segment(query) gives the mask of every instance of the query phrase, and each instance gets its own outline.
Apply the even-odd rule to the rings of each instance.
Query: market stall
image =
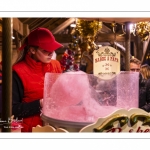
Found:
[[[68,131],[72,132],[73,131],[79,132],[86,127],[96,122],[100,118],[107,118],[111,114],[117,111],[121,114],[122,109],[129,110],[134,108],[138,108],[138,73],[132,73],[128,72],[129,70],[130,48],[130,43],[131,37],[129,27],[129,23],[132,19],[127,18],[121,23],[116,17],[111,19],[113,32],[118,22],[119,22],[126,26],[125,50],[126,72],[120,72],[120,65],[120,56],[115,56],[120,53],[117,48],[115,52],[107,49],[112,49],[107,47],[102,50],[99,46],[95,45],[94,41],[96,37],[95,32],[94,33],[94,38],[92,38],[93,35],[84,35],[83,42],[88,42],[85,48],[83,45],[83,50],[88,51],[90,56],[94,50],[99,58],[94,57],[93,62],[100,63],[97,68],[101,70],[97,72],[93,71],[94,74],[88,74],[84,72],[76,70],[68,71],[61,74],[47,74],[45,78],[44,99],[44,105],[41,117],[44,122],[52,126],[52,128],[63,128]],[[3,70],[3,103],[2,120],[9,120],[6,125],[10,126],[11,120],[11,86],[11,46],[12,20],[9,18],[4,18],[2,26],[4,30],[3,33],[3,53],[2,57],[3,61],[3,68],[7,68]],[[142,30],[136,30],[137,35],[143,40],[143,61],[148,46],[149,38],[149,31],[147,31],[147,28],[144,28],[143,32],[137,32]],[[145,116],[149,119],[149,114],[138,109],[134,109],[133,115],[137,111],[141,112],[140,118],[145,121]],[[2,128],[2,132],[10,132],[12,128]],[[114,41],[112,42],[117,42],[116,33],[113,33],[114,37]],[[99,22],[101,18],[95,19],[95,23]],[[142,27],[147,27],[148,23],[142,25]],[[147,21],[147,18],[141,20],[143,21]],[[96,25],[101,28],[101,24]],[[100,28],[96,28],[96,32]],[[136,20],[140,21],[140,18]],[[136,19],[133,19],[135,23]],[[117,67],[111,67],[113,66],[119,66]],[[145,123],[148,123],[147,119]],[[140,27],[141,23],[138,24]],[[80,31],[80,28],[77,29]],[[103,38],[102,36],[99,38]],[[91,49],[93,50],[91,53]],[[15,126],[15,122],[13,125]]]
[[[46,126],[48,124],[56,128],[62,128],[70,132],[80,132],[85,131],[93,132],[94,128],[90,130],[84,130],[87,126],[91,126],[91,124],[96,124],[97,127],[103,125],[102,121],[98,121],[98,125],[97,124],[97,120],[106,120],[108,125],[116,121],[121,120],[121,122],[127,123],[125,120],[127,121],[123,113],[130,112],[130,109],[134,109],[134,113],[136,114],[136,109],[137,111],[147,113],[134,108],[137,108],[138,108],[139,98],[138,100],[139,86],[138,87],[139,79],[139,72],[119,71],[120,67],[120,53],[112,47],[108,47],[106,46],[94,51],[93,55],[94,59],[93,63],[94,67],[93,74],[88,74],[82,71],[68,70],[62,74],[50,73],[46,73],[45,77],[44,86],[44,99],[42,113],[41,117]],[[108,116],[114,113],[113,118],[109,122]]]

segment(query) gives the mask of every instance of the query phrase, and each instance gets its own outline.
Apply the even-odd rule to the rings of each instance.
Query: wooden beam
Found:
[[[140,60],[141,61],[142,61],[143,51],[143,43],[140,38],[139,36],[135,36],[135,42],[136,54],[136,58]]]
[[[113,33],[109,33],[103,34],[100,33],[97,37],[95,41],[95,42],[99,43],[97,42],[107,42],[114,41],[114,34]],[[72,35],[70,34],[54,34],[55,39],[59,42],[62,43],[70,43],[72,38]],[[118,36],[117,34],[116,39],[115,43],[116,42],[124,42],[125,41],[125,37],[123,36]],[[25,31],[23,35],[26,35],[30,32],[28,31],[27,30],[25,34]],[[131,35],[131,41],[134,41],[134,39]],[[2,41],[2,37],[0,35],[0,41]]]
[[[18,18],[20,19],[22,23],[26,23],[32,19],[30,18]]]
[[[101,33],[97,35],[95,42],[111,42],[109,41],[118,42],[125,42],[125,35],[120,36],[120,34],[116,34],[116,38],[114,35],[114,33],[107,33],[103,34]],[[135,36],[131,35],[131,41],[134,41],[134,37]]]
[[[69,34],[63,34],[59,35],[61,34],[58,34],[54,35],[54,36],[56,40],[57,41],[61,43],[70,43],[72,38],[72,35],[71,34],[67,35]]]
[[[38,24],[37,22],[34,26],[34,28],[41,27],[42,27],[45,22],[49,21],[49,18],[46,18],[42,19]]]
[[[52,24],[58,20],[60,18],[49,18],[49,21],[48,21],[44,23],[43,23],[41,27],[43,27],[47,28],[51,30],[50,26],[51,28],[51,24]],[[34,28],[29,28],[32,30]]]
[[[16,45],[12,45],[12,49],[14,50],[18,49],[16,47]],[[2,45],[0,45],[0,51],[2,51]],[[1,54],[1,53],[0,52],[0,54]]]
[[[0,35],[2,35],[2,18],[0,18]]]
[[[103,32],[107,33],[111,33],[113,31],[103,23],[102,24],[102,29],[99,31],[101,32],[105,33]]]
[[[37,25],[43,20],[41,19],[37,18],[39,19],[33,19],[35,20],[31,19],[32,20],[28,23],[30,30],[32,30],[36,28],[35,25]]]
[[[20,40],[18,36],[18,32],[16,31],[14,31],[15,40],[14,38],[15,43],[17,50],[20,46]]]
[[[115,34],[111,33],[102,34],[101,33],[97,35],[95,42],[98,42],[96,43],[101,42],[108,42],[112,41],[116,42],[125,42],[125,35],[123,36],[116,35],[116,40],[114,41],[114,35]],[[58,42],[63,43],[67,43],[71,42],[72,35],[70,34],[54,34],[54,36]],[[131,34],[131,41],[134,41],[134,38]]]
[[[16,46],[15,40],[13,40],[12,42],[13,43],[11,44]],[[0,46],[2,46],[2,41],[0,39]]]
[[[60,25],[58,26],[53,30],[52,31],[53,34],[57,34],[58,33],[64,29],[68,26],[75,21],[75,18],[71,18],[67,20]]]
[[[145,58],[148,47],[148,46],[150,39],[150,35],[148,39],[148,40],[143,42],[143,53],[141,62],[143,63],[144,62],[144,58]]]
[[[125,46],[126,50],[125,57],[125,69],[126,71],[130,71],[130,52],[131,46],[130,48],[131,40],[130,27],[130,22],[127,22],[125,23],[126,27],[126,33]]]
[[[98,36],[96,38],[96,42],[107,42],[114,41],[119,42],[117,41],[121,42],[120,41],[122,42],[125,41],[125,37],[124,36],[120,36],[116,34],[116,38],[114,34],[115,33],[108,33],[104,34],[98,34]]]
[[[54,21],[50,24],[49,24],[48,28],[51,32],[52,31],[58,26],[65,22],[65,21],[69,19],[70,18],[58,18],[58,20]],[[52,20],[54,20],[53,18]]]
[[[19,33],[19,34],[23,35],[23,23],[17,18],[13,18],[13,29]]]
[[[23,24],[23,35],[26,36],[29,34],[30,30],[29,29],[29,25],[27,24]]]

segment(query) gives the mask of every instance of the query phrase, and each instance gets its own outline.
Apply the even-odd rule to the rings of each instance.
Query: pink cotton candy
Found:
[[[81,71],[77,71],[79,72],[68,72],[61,74],[57,80],[55,82],[52,87],[50,91],[50,95],[51,95],[53,99],[53,103],[54,105],[63,107],[67,106],[71,106],[76,105],[83,100],[86,95],[83,93],[87,92],[85,90],[89,88],[89,84],[88,79],[86,75],[87,74]],[[57,94],[56,92],[57,90]]]
[[[138,74],[134,74],[126,73],[120,74],[110,81],[102,80],[95,76],[91,74],[87,74],[81,71],[75,72],[68,72],[60,74],[52,73],[47,73],[45,77],[44,92],[44,97],[42,113],[46,116],[54,119],[75,122],[95,122],[98,118],[102,118],[107,116],[120,109],[125,108],[123,109],[138,108]],[[116,103],[104,103],[105,99],[112,100],[116,100]]]
[[[69,106],[71,107],[67,107],[61,110],[60,113],[60,117],[59,115],[60,120],[72,121],[81,122],[88,122],[86,118],[87,115],[86,112],[85,108],[82,106]]]

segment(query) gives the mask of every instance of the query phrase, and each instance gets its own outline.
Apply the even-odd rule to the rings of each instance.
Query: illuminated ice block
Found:
[[[45,77],[44,86],[44,97],[42,113],[47,117],[59,120],[78,122],[94,122],[101,117],[105,117],[111,113],[117,110],[122,108],[127,109],[134,108],[138,108],[139,78],[139,73],[135,72],[121,72],[113,78],[109,80],[104,80],[97,77],[92,74],[87,74],[81,71],[75,72],[68,72],[60,74],[56,73],[46,73]]]

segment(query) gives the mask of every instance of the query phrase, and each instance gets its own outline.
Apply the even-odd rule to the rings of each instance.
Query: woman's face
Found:
[[[34,49],[30,48],[32,49],[30,50],[33,55],[32,55],[34,60],[38,61],[36,62],[49,63],[50,62],[53,54],[53,52],[49,52],[40,48],[32,50]]]

